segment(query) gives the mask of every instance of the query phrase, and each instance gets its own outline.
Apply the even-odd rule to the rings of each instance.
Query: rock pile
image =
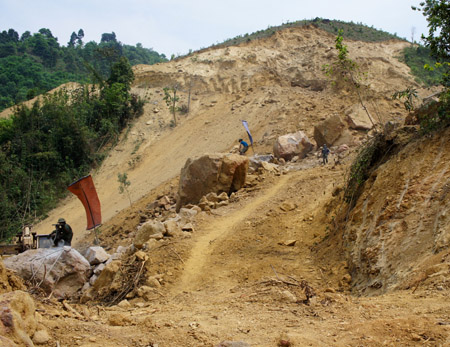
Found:
[[[169,245],[174,238],[189,238],[194,229],[195,216],[202,210],[197,205],[189,208],[181,208],[177,214],[174,210],[175,204],[167,204],[163,210],[159,210],[159,216],[152,219],[144,220],[131,235],[133,236],[132,243],[128,247],[119,246],[116,251],[105,261],[97,265],[93,270],[93,274],[82,290],[81,302],[98,301],[108,304],[118,304],[125,305],[127,301],[134,298],[146,301],[160,295],[155,292],[164,282],[167,275],[151,271],[151,255],[162,247]],[[156,211],[146,211],[145,215],[156,215]],[[158,203],[149,204],[158,210],[160,208]],[[172,199],[161,197],[157,200],[169,201]],[[99,257],[90,257],[94,259]]]
[[[204,211],[210,211],[211,209],[215,209],[229,204],[229,199],[228,195],[224,192],[223,192],[219,195],[213,192],[211,192],[201,198],[199,203],[198,206]],[[234,193],[231,195],[234,196]]]

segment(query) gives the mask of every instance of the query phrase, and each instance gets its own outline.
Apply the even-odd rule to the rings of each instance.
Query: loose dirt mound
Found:
[[[16,290],[21,290],[25,289],[25,287],[22,280],[18,277],[14,275],[13,271],[6,269],[2,260],[0,260],[0,294],[5,293]]]

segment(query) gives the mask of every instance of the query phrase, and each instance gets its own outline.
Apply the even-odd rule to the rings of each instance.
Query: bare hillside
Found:
[[[409,127],[405,136],[400,130],[389,142],[395,149],[374,169],[353,209],[344,215],[342,197],[349,168],[360,146],[372,136],[372,132],[351,130],[345,139],[349,149],[339,155],[333,149],[329,165],[322,165],[315,151],[303,160],[281,164],[277,170],[261,170],[248,177],[247,185],[235,194],[228,205],[206,212],[198,212],[192,220],[192,232],[153,242],[153,248],[130,253],[111,273],[112,282],[98,285],[89,298],[86,294],[68,306],[49,297],[37,301],[39,323],[49,331],[50,342],[62,346],[276,346],[444,346],[450,343],[450,311],[449,198],[450,172],[448,147],[450,130],[428,137],[417,136],[416,127]],[[118,246],[133,245],[139,224],[151,218],[155,200],[163,196],[176,196],[180,171],[187,159],[211,152],[230,152],[246,134],[240,120],[248,120],[255,142],[254,153],[271,153],[274,140],[281,134],[302,130],[313,140],[314,126],[334,114],[341,114],[359,102],[352,89],[332,86],[321,68],[335,58],[334,37],[311,26],[281,31],[269,38],[229,48],[211,49],[164,64],[134,67],[136,78],[133,90],[147,100],[144,113],[123,136],[119,144],[93,176],[102,206],[104,224],[100,230],[100,244],[112,254]],[[351,57],[367,72],[364,97],[370,113],[379,124],[392,120],[402,124],[406,114],[400,102],[390,100],[393,92],[412,85],[418,88],[407,67],[396,59],[398,51],[408,43],[393,41],[382,43],[347,42]],[[40,233],[48,233],[58,217],[64,217],[74,228],[75,248],[82,249],[93,242],[94,235],[85,231],[85,213],[80,202],[70,196],[37,227]],[[163,87],[179,85],[180,104],[187,105],[190,91],[190,113],[179,117],[177,126],[171,126],[172,117],[163,99]],[[126,195],[119,194],[117,174],[127,172],[130,181],[131,207]],[[426,90],[419,90],[422,97],[431,94]]]
[[[133,91],[148,100],[144,114],[124,136],[121,143],[113,150],[98,172],[93,174],[102,205],[103,218],[105,222],[129,204],[127,196],[118,194],[117,174],[126,172],[131,182],[131,196],[134,201],[144,196],[154,188],[178,175],[187,158],[210,152],[227,152],[246,134],[240,120],[248,120],[256,143],[253,150],[257,153],[271,152],[273,140],[279,135],[303,129],[312,139],[313,127],[318,121],[336,113],[341,113],[358,101],[352,90],[337,90],[331,87],[329,81],[322,71],[322,66],[335,58],[334,36],[314,28],[296,28],[280,32],[270,38],[235,47],[210,50],[164,64],[135,67],[136,80]],[[395,58],[399,50],[407,44],[403,42],[369,43],[348,42],[350,54],[368,73],[367,83],[371,89],[368,104],[369,112],[382,122],[393,119],[402,119],[405,113],[401,104],[390,100],[392,93],[409,85],[415,85],[407,67]],[[85,217],[80,203],[71,196],[38,227],[39,233],[47,233],[51,228],[51,224],[61,216],[65,216],[74,227],[76,240],[84,237]],[[190,114],[180,117],[178,127],[170,128],[171,116],[163,99],[163,87],[179,85],[180,105],[188,103],[189,88],[191,89]],[[355,134],[354,143],[359,143],[359,134]]]

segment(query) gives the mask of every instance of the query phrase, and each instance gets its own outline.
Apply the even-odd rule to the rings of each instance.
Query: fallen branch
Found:
[[[279,281],[281,281],[276,271],[272,265],[270,265],[276,276]]]
[[[129,285],[127,286],[110,301],[110,305],[113,305],[119,302],[125,298],[128,293],[130,293],[133,288],[136,287],[139,281],[142,274],[145,261],[142,261],[139,269],[136,273],[134,277],[133,281],[129,282]]]
[[[272,265],[270,265],[276,276],[278,280],[279,281],[285,284],[289,285],[296,286],[300,287],[301,285],[287,281],[280,279],[276,271]]]
[[[84,319],[84,317],[77,311],[67,303],[64,301],[63,300],[63,305],[69,312],[73,313],[76,317],[80,319]]]
[[[168,249],[173,252],[179,259],[183,264],[185,264],[183,260],[177,252],[171,248]]]

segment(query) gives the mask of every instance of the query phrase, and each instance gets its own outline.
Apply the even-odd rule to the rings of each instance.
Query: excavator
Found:
[[[84,207],[86,212],[87,224],[86,230],[94,229],[100,225],[101,225],[101,207],[91,174],[72,183],[67,189],[78,197]],[[26,224],[18,234],[14,238],[13,243],[4,245],[0,245],[0,255],[11,255],[18,254],[30,249],[47,248],[51,248],[54,244],[53,234],[38,234],[32,231],[32,226]]]
[[[39,235],[35,232],[32,231],[32,226],[27,225],[22,228],[22,231],[15,236],[12,244],[0,245],[0,255],[11,255],[18,254],[30,249],[45,248],[49,248],[53,246],[53,240],[49,234],[43,234]]]

